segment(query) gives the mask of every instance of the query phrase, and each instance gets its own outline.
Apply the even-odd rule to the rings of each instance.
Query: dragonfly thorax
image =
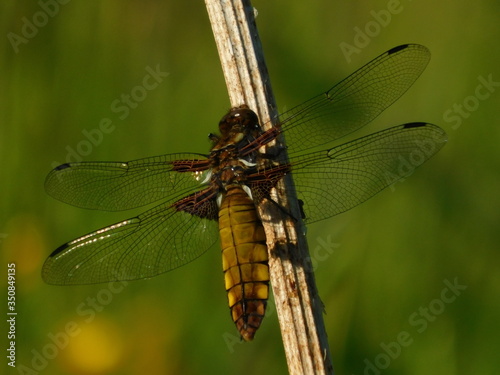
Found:
[[[242,152],[242,149],[247,146],[262,134],[257,115],[245,105],[239,107],[233,108],[222,118],[219,124],[221,136],[210,135],[211,140],[214,142],[209,158],[211,159],[212,170],[211,179],[212,184],[217,186],[220,193],[225,194],[231,186],[240,186],[251,198],[251,192],[247,184],[248,175],[256,172],[259,156],[259,151]]]
[[[218,169],[212,172],[212,181],[217,184],[220,190],[227,191],[230,186],[240,185],[241,186],[246,186],[247,182],[247,176],[250,170],[252,170],[256,167],[249,166],[248,162],[243,160],[235,159],[222,164]]]

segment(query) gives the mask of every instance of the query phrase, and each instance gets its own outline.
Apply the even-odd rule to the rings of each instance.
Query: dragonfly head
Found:
[[[222,137],[239,134],[242,138],[250,135],[257,136],[261,131],[258,117],[255,112],[249,109],[247,105],[241,105],[241,106],[233,108],[223,117],[219,123],[219,128]]]

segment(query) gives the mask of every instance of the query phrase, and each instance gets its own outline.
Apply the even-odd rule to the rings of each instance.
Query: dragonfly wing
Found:
[[[171,154],[135,160],[128,162],[84,162],[63,164],[50,172],[45,181],[45,188],[49,195],[63,202],[82,208],[116,211],[139,207],[175,195],[185,190],[190,190],[199,187],[209,169],[209,162],[204,155],[194,154]]]
[[[216,218],[218,209],[216,203],[216,194],[209,189],[181,198],[184,205],[197,208],[197,212],[203,213],[203,218],[176,209],[171,202],[161,204],[136,217],[119,222],[76,239],[56,249],[45,262],[42,272],[42,276],[46,283],[61,285],[101,283],[111,281],[149,278],[181,266],[195,259],[202,254],[217,241],[218,235]]]
[[[371,121],[400,97],[407,91],[424,70],[430,59],[430,52],[426,47],[415,44],[408,44],[393,48],[379,56],[334,86],[330,90],[311,99],[279,116],[279,122],[282,126],[290,154],[331,142],[359,129]]]
[[[425,123],[411,123],[397,126],[366,136],[331,149],[312,153],[300,156],[292,160],[292,173],[298,196],[304,203],[305,222],[309,223],[325,219],[346,211],[365,201],[393,183],[412,174],[415,169],[440,150],[447,140],[446,133],[437,126]]]

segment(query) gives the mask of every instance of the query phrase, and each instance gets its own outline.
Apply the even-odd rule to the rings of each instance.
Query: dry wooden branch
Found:
[[[317,292],[302,224],[300,219],[293,219],[301,216],[292,181],[289,174],[275,190],[273,200],[286,209],[291,215],[277,208],[277,204],[265,204],[258,210],[264,224],[269,252],[269,263],[274,297],[290,374],[334,374],[322,315],[323,307]],[[246,104],[257,113],[262,124],[272,124],[277,115],[275,103],[254,18],[254,9],[248,0],[205,0],[220,57],[232,107]]]

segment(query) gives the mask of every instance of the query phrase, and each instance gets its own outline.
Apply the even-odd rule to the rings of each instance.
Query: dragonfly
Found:
[[[329,218],[353,208],[409,174],[441,149],[448,139],[441,127],[429,123],[415,122],[394,126],[336,146],[331,143],[365,126],[404,94],[424,70],[430,59],[430,52],[426,47],[416,44],[405,44],[390,49],[326,91],[277,117],[277,125],[265,130],[256,113],[246,105],[233,108],[219,121],[219,135],[209,134],[212,146],[208,154],[188,153],[168,154],[125,162],[79,162],[62,164],[51,171],[46,178],[45,187],[49,195],[63,202],[80,208],[110,211],[118,211],[156,204],[141,214],[87,234],[62,245],[52,252],[43,265],[42,276],[46,283],[60,285],[77,285],[149,278],[180,267],[199,257],[220,239],[225,287],[231,316],[243,340],[251,341],[264,318],[269,291],[268,251],[264,229],[257,210],[258,206],[271,198],[271,192],[285,175],[291,174],[307,224]],[[264,147],[282,138],[286,139],[272,152],[264,152]],[[280,150],[285,150],[289,158],[280,160]]]

